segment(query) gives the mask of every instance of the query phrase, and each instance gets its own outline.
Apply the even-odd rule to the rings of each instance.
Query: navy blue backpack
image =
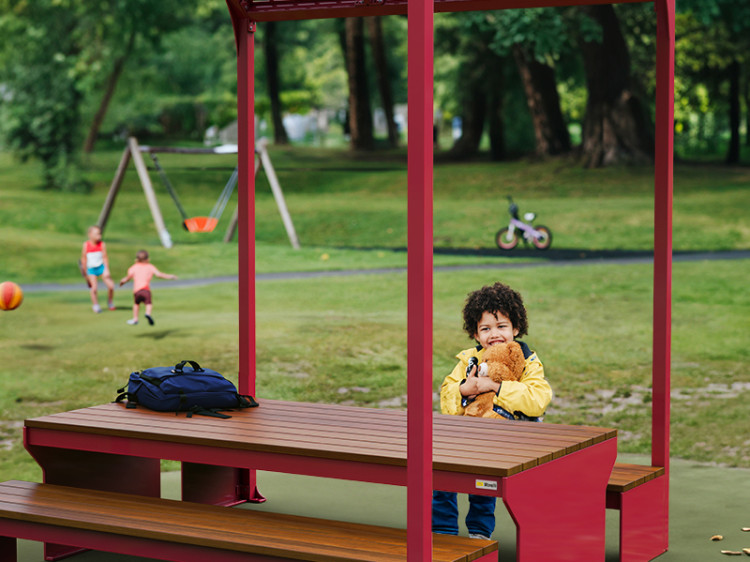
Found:
[[[188,417],[198,414],[224,418],[232,417],[218,411],[259,406],[253,397],[239,394],[234,384],[214,370],[201,368],[196,361],[182,361],[173,367],[157,367],[131,373],[127,386],[118,390],[117,403],[127,399],[127,408],[134,408],[138,405],[158,411],[188,412]],[[188,364],[191,368],[186,370]]]

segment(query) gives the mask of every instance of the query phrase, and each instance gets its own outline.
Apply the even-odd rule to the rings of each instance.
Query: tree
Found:
[[[383,36],[382,21],[380,17],[375,17],[371,16],[366,18],[371,47],[376,71],[378,87],[387,125],[388,140],[391,147],[398,146],[399,135],[394,118],[393,96],[388,68],[387,52]]]
[[[97,87],[102,87],[103,91],[83,146],[85,154],[92,151],[114,94],[127,62],[133,53],[137,42],[144,42],[144,46],[153,48],[158,45],[164,35],[190,23],[189,15],[194,12],[196,1],[182,2],[178,0],[165,0],[155,3],[149,0],[112,0],[108,2],[92,3],[79,0],[67,0],[69,8],[79,21],[79,41],[81,45],[82,57],[91,72],[91,79]]]
[[[556,155],[568,152],[571,148],[570,137],[560,106],[560,101],[556,83],[555,70],[552,66],[538,61],[528,48],[521,44],[516,44],[513,48],[513,55],[524,86],[527,102],[534,126],[536,142],[536,151],[538,155]]]
[[[124,52],[114,60],[113,68],[106,80],[104,92],[97,110],[93,118],[88,134],[84,143],[83,150],[86,154],[92,152],[100,130],[116,88],[125,66],[125,64],[132,52],[135,43],[136,31],[133,27],[128,38]]]
[[[352,150],[371,150],[374,146],[374,142],[370,98],[365,60],[364,21],[360,16],[353,18],[345,18],[345,48],[344,53],[348,78],[349,94],[349,122]]]
[[[86,187],[75,164],[80,120],[80,104],[83,96],[77,64],[79,49],[74,39],[78,23],[74,14],[56,2],[45,0],[34,2],[5,2],[0,20],[0,79],[4,92],[0,100],[0,126],[7,145],[23,161],[33,157],[42,161],[45,187],[78,190]]]
[[[280,96],[279,57],[277,46],[277,26],[276,22],[267,22],[265,25],[265,32],[263,41],[263,45],[265,56],[265,64],[267,85],[274,133],[274,142],[281,145],[288,144],[289,140],[283,122]]]
[[[705,50],[706,46],[696,36],[711,38],[712,57],[704,59],[704,66],[713,76],[714,81],[728,83],[726,95],[730,136],[726,159],[728,164],[739,163],[741,143],[740,134],[741,114],[742,68],[746,68],[749,59],[747,54],[750,49],[750,5],[746,2],[738,2],[734,0],[715,0],[711,2],[701,2],[694,0],[686,0],[678,4],[680,11],[689,15],[700,28],[691,30],[694,38],[687,41],[684,36],[679,39],[680,45],[693,51]],[[750,81],[750,76],[745,75],[745,82]]]
[[[649,162],[653,157],[653,136],[646,111],[632,86],[629,50],[621,29],[617,15],[612,5],[597,5],[576,8],[587,18],[598,26],[600,33],[598,39],[593,35],[580,34],[579,42],[585,68],[588,96],[583,131],[582,155],[585,167],[597,167],[620,163]]]
[[[6,91],[2,101],[3,120],[2,127],[6,141],[15,153],[23,159],[37,157],[44,165],[45,184],[49,187],[77,189],[83,186],[78,165],[77,147],[81,137],[83,105],[102,86],[103,94],[87,137],[86,148],[91,149],[128,58],[139,38],[145,38],[153,44],[157,44],[165,29],[172,29],[186,21],[197,1],[166,0],[156,3],[145,0],[114,0],[92,3],[81,0],[2,0],[0,23],[0,58],[3,62],[0,79]]]
[[[436,34],[441,39],[436,45],[436,101],[447,115],[455,115],[461,119],[461,134],[444,156],[451,159],[464,159],[478,154],[482,138],[489,125],[490,152],[493,159],[503,159],[505,154],[503,107],[505,91],[503,87],[505,60],[492,51],[489,46],[494,31],[485,25],[486,13],[458,13],[436,20]]]
[[[569,151],[571,147],[570,135],[561,108],[554,61],[570,51],[566,23],[560,10],[533,8],[504,11],[487,17],[487,24],[493,26],[494,33],[490,48],[500,56],[512,56],[521,79],[535,134],[537,156],[544,156],[561,154]]]

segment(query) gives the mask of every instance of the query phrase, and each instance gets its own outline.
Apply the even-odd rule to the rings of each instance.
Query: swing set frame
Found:
[[[197,154],[237,154],[237,148],[234,144],[211,148],[157,147],[140,145],[135,137],[130,137],[122,156],[100,214],[97,224],[103,233],[109,219],[129,164],[132,159],[148,204],[161,244],[168,249],[173,246],[173,241],[164,221],[149,172],[143,157],[143,153],[149,154],[170,196],[175,203],[183,219],[183,226],[188,232],[199,233],[212,232],[216,227],[238,181],[239,167],[236,167],[209,216],[189,216],[182,206],[175,190],[158,160],[157,153]],[[279,182],[267,151],[267,140],[263,138],[257,142],[255,153],[255,175],[263,167],[268,179],[291,245],[295,250],[301,247]],[[224,243],[232,241],[237,228],[239,212],[236,207],[224,237]]]

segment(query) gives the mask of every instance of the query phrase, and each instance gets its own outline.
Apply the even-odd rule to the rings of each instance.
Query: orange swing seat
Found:
[[[197,233],[213,232],[218,223],[218,219],[214,217],[199,216],[197,217],[192,217],[188,218],[183,221],[183,227],[189,232],[194,233],[199,232]]]

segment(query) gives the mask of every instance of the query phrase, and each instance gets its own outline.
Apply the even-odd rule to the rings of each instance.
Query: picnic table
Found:
[[[160,490],[160,459],[182,461],[182,497],[183,501],[229,505],[253,498],[254,490],[243,489],[243,472],[251,469],[406,486],[407,482],[407,413],[402,411],[260,399],[258,408],[234,412],[229,420],[128,408],[121,404],[108,404],[29,419],[24,424],[25,447],[43,469],[45,483],[158,497]],[[433,415],[433,484],[436,489],[501,497],[517,525],[517,561],[564,560],[596,560],[604,560],[606,486],[616,458],[616,430],[604,428]]]

